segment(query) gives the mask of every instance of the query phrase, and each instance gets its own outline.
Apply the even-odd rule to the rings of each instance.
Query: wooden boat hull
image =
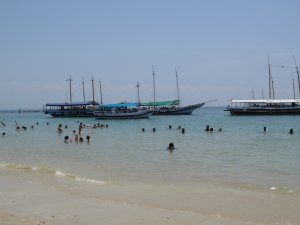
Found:
[[[155,111],[155,115],[191,115],[193,111],[199,108],[206,104],[204,103],[198,103],[200,104],[196,104],[182,107],[165,107],[160,108]]]
[[[96,118],[97,119],[136,119],[149,118],[154,112],[151,110],[142,110],[144,111],[132,112],[128,112],[122,113],[124,112],[117,112],[113,113],[98,111],[95,112],[94,115]]]

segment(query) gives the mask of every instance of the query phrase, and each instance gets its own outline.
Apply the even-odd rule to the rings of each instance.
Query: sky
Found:
[[[92,100],[92,78],[94,79],[96,100],[100,100],[99,80],[101,80],[103,103],[115,103],[123,101],[137,101],[137,81],[140,85],[140,95],[142,102],[153,101],[153,67],[155,72],[156,94],[156,101],[173,100],[177,98],[175,67],[178,73],[180,98],[183,105],[215,100],[206,106],[228,106],[230,99],[251,99],[254,92],[254,98],[268,97],[268,54],[270,62],[276,98],[293,98],[293,77],[297,81],[294,56],[300,65],[300,1],[294,0],[182,0],[84,0],[25,0],[0,0],[0,109],[40,109],[48,102],[69,102],[69,84],[66,80],[71,76],[72,80],[72,101],[83,101],[82,80],[84,80],[86,100]],[[295,95],[298,99],[298,88]]]

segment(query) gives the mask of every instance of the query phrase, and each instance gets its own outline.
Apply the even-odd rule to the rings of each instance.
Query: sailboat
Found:
[[[99,103],[95,101],[94,96],[94,81],[92,77],[92,84],[93,100],[91,101],[85,101],[84,81],[82,82],[83,88],[83,95],[84,101],[82,102],[73,102],[72,99],[72,81],[71,77],[67,80],[69,83],[69,88],[70,102],[60,103],[47,103],[44,108],[44,112],[45,114],[49,114],[54,117],[94,117],[94,113],[96,110],[96,105]]]
[[[136,119],[149,118],[154,112],[153,110],[140,107],[139,86],[138,81],[136,86],[138,91],[138,103],[120,102],[122,103],[112,104],[104,104],[103,105],[102,100],[101,81],[100,84],[101,104],[97,106],[97,110],[93,113],[97,120],[98,119]]]
[[[178,74],[176,68],[175,69],[176,80],[177,88],[177,99],[173,101],[163,101],[157,102],[155,98],[155,76],[154,67],[153,69],[153,82],[154,100],[153,102],[143,103],[142,102],[142,106],[152,107],[155,108],[155,114],[158,115],[191,115],[194,110],[203,106],[206,102],[199,103],[186,106],[180,106],[180,98],[179,93]]]
[[[268,59],[268,70],[269,92],[269,99],[264,99],[242,100],[237,100],[231,99],[231,105],[226,108],[225,111],[229,111],[231,115],[300,115],[300,100],[296,99],[294,86],[294,82],[293,80],[294,99],[275,99],[273,79],[271,73],[271,67],[269,61],[269,56]],[[296,70],[298,79],[299,97],[300,95],[300,84],[299,71],[295,58]]]

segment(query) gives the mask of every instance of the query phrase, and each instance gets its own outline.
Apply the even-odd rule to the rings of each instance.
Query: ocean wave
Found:
[[[256,191],[268,192],[272,193],[285,194],[300,195],[300,191],[299,187],[291,187],[276,185],[278,186],[260,186],[252,184],[244,184],[240,186],[244,189],[246,189]]]
[[[103,185],[112,183],[110,182],[112,181],[105,181],[94,179],[83,177],[77,176],[66,172],[61,170],[56,170],[42,167],[18,164],[0,163],[0,169],[8,169],[19,170],[28,171],[45,173],[53,175],[57,177],[64,177],[75,180],[75,181],[80,182],[91,184]]]

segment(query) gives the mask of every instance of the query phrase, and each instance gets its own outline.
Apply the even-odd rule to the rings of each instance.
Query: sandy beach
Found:
[[[199,185],[167,184],[127,183],[92,184],[55,176],[49,176],[42,173],[36,173],[11,169],[0,169],[0,217],[1,225],[49,224],[58,225],[85,224],[106,224],[110,225],[127,224],[172,224],[176,225],[185,224],[206,224],[210,225],[227,224],[235,225],[258,224],[299,224],[300,218],[298,211],[300,207],[300,200],[299,196],[268,192],[243,189],[235,189],[228,187],[219,187],[207,184]]]

